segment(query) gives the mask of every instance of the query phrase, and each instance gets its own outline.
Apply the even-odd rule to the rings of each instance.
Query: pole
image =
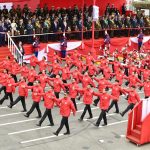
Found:
[[[92,52],[93,56],[96,56],[96,50],[94,48],[94,43],[95,39],[94,41],[94,35],[95,25],[95,21],[92,21],[92,45],[91,54]],[[93,0],[93,7],[96,3],[96,0]]]
[[[84,38],[84,33],[83,35],[84,27],[84,0],[82,0],[82,36],[81,34],[82,38],[81,36],[82,40],[82,43],[81,48],[84,49],[84,40],[83,42]]]

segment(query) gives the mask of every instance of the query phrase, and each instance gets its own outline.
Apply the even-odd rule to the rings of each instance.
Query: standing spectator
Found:
[[[27,35],[29,35],[28,38],[28,43],[32,44],[30,43],[32,43],[32,38],[31,34],[35,33],[34,32],[34,27],[31,23],[31,20],[29,20],[27,26],[26,25]]]
[[[0,47],[3,46],[5,46],[5,37],[6,27],[5,29],[4,24],[1,20],[0,23]]]
[[[122,15],[125,15],[126,13],[126,8],[127,10],[125,3],[122,5]]]

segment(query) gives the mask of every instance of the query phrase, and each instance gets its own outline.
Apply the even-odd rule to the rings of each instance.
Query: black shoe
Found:
[[[77,98],[78,101],[80,101],[80,98]]]
[[[12,105],[8,105],[9,108],[12,108]]]
[[[97,104],[93,103],[93,106],[97,106]]]
[[[36,118],[41,118],[41,116],[37,116]]]
[[[90,117],[86,118],[88,119],[92,119],[94,117],[92,116]]]
[[[58,136],[58,133],[57,132],[53,132],[54,135]]]
[[[30,116],[27,114],[23,115],[28,118]]]
[[[121,113],[119,114],[123,117],[124,116],[123,113]]]
[[[113,112],[119,114],[119,111],[118,111]]]
[[[102,123],[102,126],[106,126],[108,125],[104,123],[103,125]]]
[[[35,125],[37,126],[41,126],[41,124],[39,123],[37,124]]]
[[[99,125],[98,124],[94,124],[94,126],[99,127]]]
[[[68,132],[64,133],[64,135],[69,135],[70,133],[71,132]]]
[[[2,103],[4,102],[0,101],[0,105],[2,105]]]
[[[81,118],[77,119],[81,122],[84,120]]]
[[[27,112],[27,110],[23,110],[20,112]]]
[[[54,124],[48,124],[50,125],[46,125],[49,126],[54,126]]]

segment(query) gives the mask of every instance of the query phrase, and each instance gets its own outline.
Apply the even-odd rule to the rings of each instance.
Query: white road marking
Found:
[[[82,119],[85,121],[93,119],[91,120],[96,119],[100,116],[95,116],[97,117],[94,117],[90,119]],[[111,114],[105,115],[108,116],[113,116],[117,114],[113,113]]]
[[[19,124],[20,123],[32,121],[37,120],[37,118],[32,118],[34,119],[30,119],[26,120],[28,119],[24,120],[13,122],[8,123],[0,124],[0,127],[3,126],[15,124]]]
[[[24,112],[19,112],[17,113],[12,113],[8,114],[0,115],[0,118],[3,117],[11,116],[21,114]]]
[[[91,110],[99,109],[99,107],[93,107],[95,108],[91,108]],[[84,110],[79,110],[75,112],[81,112],[85,110],[83,109]]]
[[[99,140],[100,143],[104,143],[104,140]]]
[[[3,106],[5,107],[0,107],[0,109],[5,109],[7,108],[11,109],[7,106]],[[15,105],[12,107],[16,107],[16,105]]]
[[[56,137],[59,137],[65,135],[63,134],[59,134],[58,136],[54,135],[40,138],[38,138],[30,140],[19,142],[22,144],[24,144],[38,141],[49,139]]]
[[[9,107],[5,106],[4,107],[0,107],[0,109],[4,109]]]
[[[99,126],[99,128],[110,126],[112,126],[118,124],[124,123],[128,121],[129,120],[124,120],[122,121],[111,123],[106,126]]]
[[[83,104],[83,102],[79,102],[75,104],[78,104],[76,105]]]
[[[27,132],[38,130],[49,128],[51,127],[49,126],[45,126],[43,127],[35,128],[24,130],[19,131],[15,132],[8,133],[8,135],[13,135]]]
[[[125,135],[120,135],[120,137],[124,138],[125,137],[127,136]]]

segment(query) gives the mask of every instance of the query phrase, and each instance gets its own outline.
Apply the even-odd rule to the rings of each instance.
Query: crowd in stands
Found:
[[[5,32],[9,31],[11,35],[22,35],[26,34],[29,35],[34,33],[39,34],[46,33],[67,32],[77,32],[82,30],[82,8],[78,8],[76,4],[72,7],[66,8],[56,8],[53,6],[49,9],[47,5],[45,5],[42,9],[39,4],[34,12],[32,12],[26,3],[22,9],[19,4],[16,8],[13,5],[9,12],[6,6],[4,6],[3,9],[0,9],[0,26],[4,28],[3,29]],[[150,26],[150,22],[149,18],[145,16],[143,12],[140,13],[136,15],[131,16],[133,15],[126,16],[126,7],[124,3],[122,7],[122,12],[117,9],[113,4],[108,4],[106,7],[105,14],[100,14],[99,20],[95,22],[95,30],[110,29],[135,28],[142,27],[148,27]],[[89,6],[85,5],[84,10],[84,24],[83,22],[84,27],[84,31],[88,31],[91,30],[92,26],[92,6]],[[92,34],[87,32],[85,35],[86,38],[90,38]],[[81,35],[77,37],[81,38]],[[96,36],[99,37],[99,35]],[[51,38],[54,39],[56,38]]]

